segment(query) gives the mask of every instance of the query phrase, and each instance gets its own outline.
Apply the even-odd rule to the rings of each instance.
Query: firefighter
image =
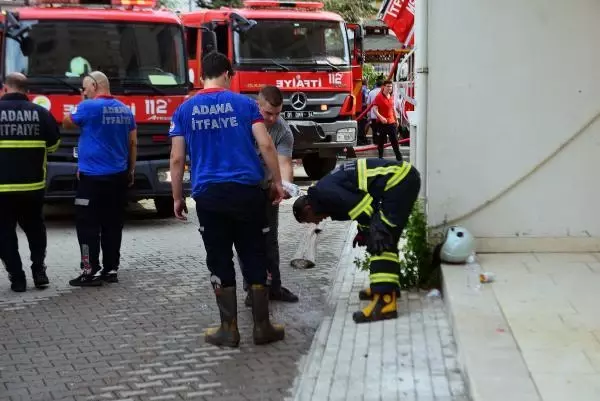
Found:
[[[46,153],[54,152],[58,148],[60,140],[59,126],[53,117],[45,108],[29,101],[27,94],[26,76],[19,73],[11,73],[6,76],[2,89],[3,95],[0,99],[0,257],[8,272],[12,291],[23,292],[27,289],[26,279],[18,249],[18,241],[16,229],[17,222],[26,235],[30,247],[32,279],[36,288],[45,288],[49,283],[45,263],[47,241],[46,230],[43,218],[44,191],[46,183]]]
[[[269,292],[266,286],[267,266],[265,231],[266,223],[265,205],[267,193],[261,186],[265,174],[255,147],[256,143],[272,178],[273,205],[279,204],[284,195],[276,150],[255,100],[228,90],[234,73],[230,62],[225,55],[214,51],[202,58],[203,89],[180,105],[173,115],[169,134],[172,139],[171,160],[171,173],[175,217],[185,220],[182,181],[187,149],[191,163],[192,195],[195,201],[200,230],[206,252],[206,262],[211,274],[211,281],[220,313],[221,325],[206,332],[205,341],[216,346],[238,347],[240,340],[237,319],[236,281],[232,249],[234,245],[242,262],[242,273],[250,288],[254,326],[253,335],[255,344],[264,344],[284,339],[284,327],[271,324],[269,317]]]
[[[398,243],[418,195],[420,188],[420,173],[408,163],[374,158],[351,161],[339,166],[308,190],[307,194],[298,198],[294,203],[293,214],[300,223],[318,223],[329,216],[334,220],[357,220],[359,229],[354,241],[354,245],[366,245],[370,256],[370,288],[359,293],[360,298],[371,298],[371,302],[366,308],[353,314],[353,318],[356,323],[369,322],[397,317],[396,298],[400,291],[399,284],[399,255]]]
[[[82,80],[82,95],[84,99],[68,114],[64,116],[63,125],[68,128],[80,127],[80,134],[78,148],[78,186],[75,200],[76,210],[76,229],[81,255],[81,274],[68,282],[73,286],[98,286],[105,282],[114,283],[118,282],[117,274],[120,263],[120,253],[128,188],[133,184],[137,150],[137,131],[134,116],[129,108],[111,95],[109,81],[105,74],[99,71],[93,71]],[[102,264],[100,264],[100,249],[102,249]]]

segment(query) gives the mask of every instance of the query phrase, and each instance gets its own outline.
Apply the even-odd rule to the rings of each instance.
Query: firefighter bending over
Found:
[[[371,303],[362,310],[354,313],[353,318],[356,323],[368,322],[389,319],[397,317],[396,296],[400,293],[399,282],[399,254],[398,243],[418,195],[421,185],[419,172],[410,163],[370,158],[352,161],[339,166],[308,190],[308,194],[300,197],[294,202],[293,211],[296,218],[300,223],[318,223],[329,216],[334,220],[356,220],[358,224],[358,233],[354,241],[355,245],[366,245],[370,256],[370,288],[359,293],[360,299],[371,298]]]

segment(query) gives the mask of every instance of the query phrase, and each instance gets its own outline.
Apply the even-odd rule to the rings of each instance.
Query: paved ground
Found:
[[[43,292],[32,288],[22,295],[11,292],[5,274],[0,276],[0,400],[181,400],[185,399],[236,400],[282,400],[292,386],[301,356],[308,352],[314,333],[323,317],[325,297],[332,282],[334,270],[348,232],[348,223],[324,223],[318,251],[318,267],[309,271],[297,271],[288,266],[304,230],[294,221],[288,204],[281,211],[282,272],[284,284],[301,297],[299,304],[274,304],[273,313],[275,320],[286,324],[286,342],[256,348],[251,341],[251,314],[239,298],[242,342],[239,350],[224,350],[204,344],[203,329],[219,320],[209,281],[196,220],[192,213],[189,223],[149,218],[148,211],[141,209],[131,214],[124,235],[122,270],[119,283],[96,288],[72,288],[66,282],[78,273],[78,253],[71,216],[50,216],[48,224],[49,245],[47,262],[52,286]],[[22,258],[27,260],[26,241],[20,235]]]
[[[462,364],[465,368],[473,401],[499,401],[509,399],[519,401],[596,401],[600,399],[600,318],[598,312],[600,276],[600,253],[522,253],[518,254],[479,254],[482,270],[496,273],[496,281],[485,285],[477,292],[466,287],[465,274],[461,266],[443,266],[445,285]]]
[[[365,273],[356,272],[346,240],[354,235],[350,223],[324,222],[320,236],[316,269],[301,271],[288,267],[307,229],[293,222],[289,202],[281,208],[281,246],[283,282],[302,298],[299,304],[272,304],[273,319],[286,325],[285,342],[259,347],[251,343],[251,316],[249,308],[243,306],[241,289],[239,295],[241,347],[235,350],[207,346],[203,339],[203,329],[218,322],[218,313],[209,283],[196,219],[192,213],[188,223],[155,219],[150,206],[143,203],[130,212],[124,235],[122,269],[119,283],[96,288],[69,288],[67,281],[77,275],[79,259],[70,209],[51,209],[48,220],[49,245],[48,260],[51,287],[43,291],[32,289],[22,295],[11,292],[5,274],[0,277],[0,401],[108,400],[232,400],[375,400],[463,401],[464,388],[456,364],[455,352],[441,300],[425,298],[423,293],[405,294],[399,304],[402,316],[395,321],[357,326],[352,322],[351,313],[360,306],[355,293],[368,281]],[[19,235],[23,260],[28,257],[24,235]]]
[[[333,288],[328,301],[330,311],[325,318],[316,335],[302,373],[295,386],[295,401],[385,401],[392,400],[415,401],[467,401],[466,391],[456,356],[456,349],[442,299],[438,297],[428,297],[422,292],[404,292],[398,303],[400,317],[394,320],[357,325],[352,321],[352,313],[368,303],[358,300],[358,291],[368,285],[368,273],[357,270],[353,264],[353,259],[361,254],[361,249],[354,249],[348,244],[343,254]]]

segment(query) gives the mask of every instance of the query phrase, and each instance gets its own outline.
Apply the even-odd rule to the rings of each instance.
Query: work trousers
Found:
[[[370,288],[375,293],[389,293],[399,289],[399,271],[400,267],[398,243],[407,223],[419,193],[421,184],[420,174],[414,167],[410,167],[410,170],[406,177],[396,185],[385,192],[381,200],[381,204],[377,213],[383,213],[384,217],[394,226],[386,225],[394,240],[394,246],[384,250],[381,254],[370,256]]]
[[[397,134],[397,124],[388,124],[378,123],[378,129],[377,142],[378,152],[379,158],[383,158],[384,146],[388,138],[389,138],[391,144],[397,161],[401,161],[403,160],[402,156],[400,152],[398,139]]]
[[[276,290],[281,287],[280,260],[278,237],[279,209],[279,205],[273,205],[271,201],[267,196],[265,204],[266,228],[265,238],[267,269],[267,285]],[[238,262],[242,271],[244,269],[242,261],[238,253]],[[247,283],[244,279],[244,290],[248,289]]]
[[[12,279],[25,279],[21,259],[18,249],[18,239],[15,226],[19,225],[26,235],[29,245],[32,270],[43,269],[47,244],[47,235],[43,216],[44,191],[35,191],[0,193],[0,257]]]
[[[370,125],[372,136],[372,140],[373,144],[378,144],[379,128],[379,121],[376,119],[371,119],[370,121]]]
[[[81,268],[90,267],[94,270],[100,269],[100,250],[102,250],[102,265],[105,271],[118,270],[120,262],[120,253],[127,200],[128,184],[128,176],[127,171],[119,174],[99,176],[92,176],[80,173],[75,203],[76,209],[76,230],[81,253]]]
[[[367,135],[366,128],[368,121],[368,116],[364,116],[359,120],[358,121],[357,141],[357,145],[365,145],[368,143],[367,139]],[[364,106],[362,110],[363,112],[366,108]]]
[[[267,260],[265,234],[269,232],[264,211],[267,195],[266,191],[259,186],[246,185],[234,183],[209,184],[200,195],[194,197],[201,233],[207,256],[206,262],[211,273],[211,281],[214,286],[230,287],[236,285],[236,280],[233,259],[233,245],[241,261],[242,274],[246,282],[251,285],[257,284],[265,285],[267,277]]]

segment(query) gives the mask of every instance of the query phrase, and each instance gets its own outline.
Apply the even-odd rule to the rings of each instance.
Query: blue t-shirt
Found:
[[[200,92],[180,105],[173,115],[169,133],[169,137],[184,136],[191,164],[192,196],[197,197],[208,183],[234,182],[249,185],[258,185],[264,177],[264,171],[255,149],[255,141],[252,131],[252,124],[264,121],[256,101],[246,96],[222,89],[207,89]]]
[[[71,120],[80,127],[80,134],[78,148],[79,170],[87,175],[109,175],[123,172],[128,169],[129,149],[129,133],[136,128],[135,120],[132,112],[126,105],[112,97],[102,96],[91,99],[87,99],[78,104],[71,112]]]

